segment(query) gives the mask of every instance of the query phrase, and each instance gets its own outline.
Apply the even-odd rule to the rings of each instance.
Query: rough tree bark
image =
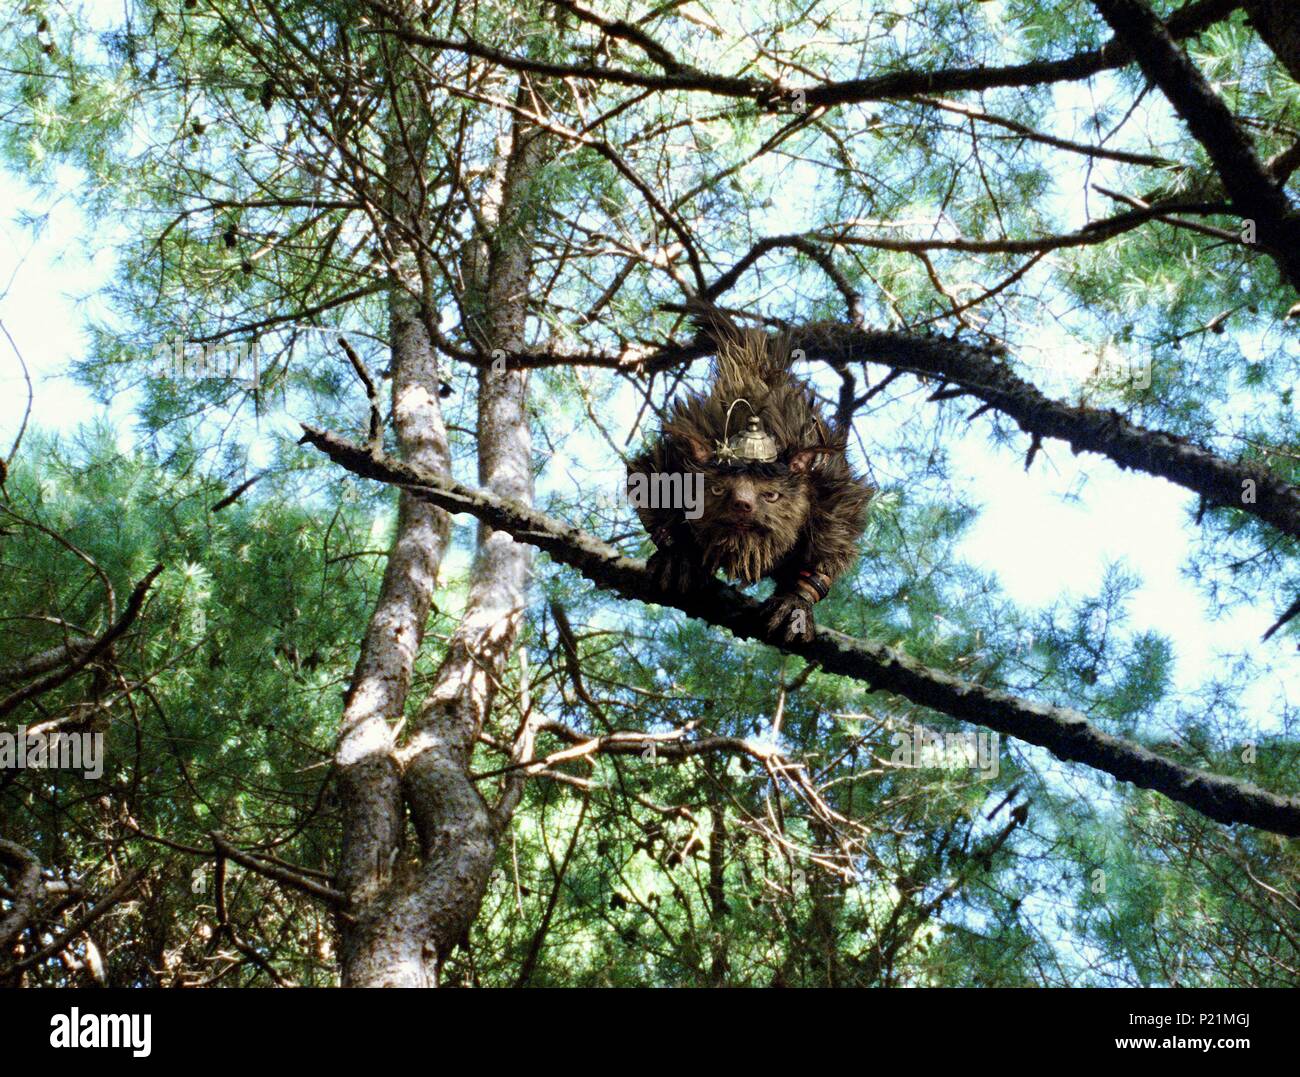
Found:
[[[402,844],[404,826],[401,765],[395,753],[395,724],[403,715],[414,663],[421,647],[440,565],[449,541],[450,521],[447,512],[402,492],[397,523],[384,577],[347,696],[335,750],[335,769],[343,820],[343,834],[337,883],[349,899],[349,913],[342,923],[341,967],[344,984],[365,983],[381,953],[374,928],[385,919],[385,898]],[[425,318],[417,236],[424,234],[424,206],[418,176],[425,163],[423,145],[391,124],[386,156],[388,192],[387,255],[390,261],[389,318],[393,419],[398,449],[404,458],[439,475],[450,475],[450,452],[438,398],[438,363]]]
[[[1296,80],[1300,82],[1300,13],[1297,9],[1295,0],[1245,0],[1244,5],[1251,23],[1264,41]]]
[[[401,800],[409,810],[420,843],[415,858],[401,860],[349,933],[354,942],[345,958],[345,983],[352,986],[435,986],[442,961],[472,924],[493,867],[498,840],[518,798],[510,787],[496,807],[490,807],[468,775],[472,750],[493,703],[496,685],[514,644],[525,603],[532,548],[482,525],[466,607],[428,696],[399,752],[389,751],[391,773],[399,776]],[[478,215],[484,232],[465,255],[466,308],[475,319],[475,344],[484,362],[478,376],[478,448],[480,484],[487,490],[525,505],[532,502],[531,442],[527,414],[527,373],[492,360],[523,349],[532,244],[531,187],[544,160],[545,138],[517,118],[499,144],[495,174],[486,188]],[[393,825],[400,829],[403,821],[399,805]]]

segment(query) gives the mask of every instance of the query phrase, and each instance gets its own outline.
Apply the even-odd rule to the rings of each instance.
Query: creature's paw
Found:
[[[675,546],[656,551],[647,562],[647,567],[657,585],[673,595],[686,595],[705,583],[710,575],[700,562],[697,550]]]
[[[811,602],[802,595],[779,593],[773,595],[764,603],[759,612],[760,622],[767,636],[782,642],[812,641],[815,627]]]

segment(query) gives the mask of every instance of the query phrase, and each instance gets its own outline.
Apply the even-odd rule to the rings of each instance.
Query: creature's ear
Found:
[[[832,455],[841,451],[838,446],[828,445],[823,445],[796,449],[789,457],[787,462],[790,471],[796,474],[805,474],[813,468],[820,457]]]
[[[712,453],[710,447],[704,439],[693,433],[670,426],[664,426],[664,433],[691,461],[698,465],[702,465],[708,461]]]

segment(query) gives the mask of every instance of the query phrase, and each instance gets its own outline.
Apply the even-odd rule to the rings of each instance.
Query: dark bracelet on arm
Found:
[[[799,571],[796,581],[796,587],[810,602],[815,603],[825,598],[829,592],[832,580],[826,574],[807,569]]]

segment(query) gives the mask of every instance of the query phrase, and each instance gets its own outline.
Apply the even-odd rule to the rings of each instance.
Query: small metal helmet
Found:
[[[755,414],[751,414],[743,431],[735,436],[718,444],[716,455],[719,462],[726,463],[771,463],[777,460],[779,453],[777,444],[774,438],[764,430],[761,418]]]

